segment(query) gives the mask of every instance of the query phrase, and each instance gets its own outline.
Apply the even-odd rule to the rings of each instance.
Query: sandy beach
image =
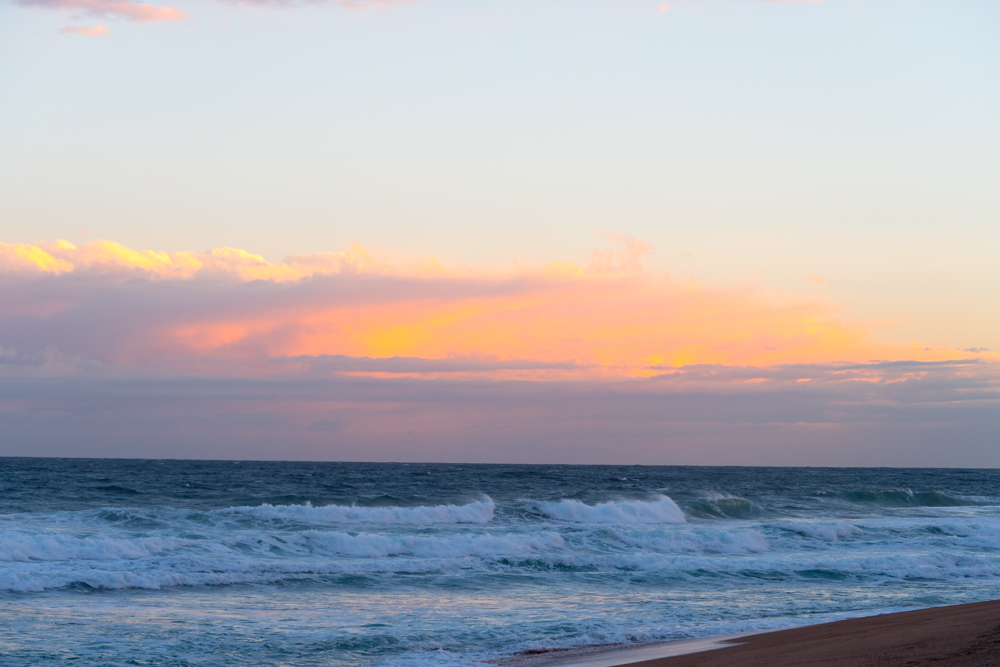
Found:
[[[854,619],[747,636],[735,640],[733,645],[706,651],[629,663],[634,667],[770,667],[817,666],[840,667],[896,667],[922,665],[937,665],[951,667],[980,667],[1000,665],[1000,600],[978,603],[940,607]]]

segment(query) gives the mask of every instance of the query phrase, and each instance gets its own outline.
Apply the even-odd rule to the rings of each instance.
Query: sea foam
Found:
[[[269,519],[291,520],[337,524],[391,524],[410,525],[433,524],[483,524],[493,520],[496,506],[491,498],[462,505],[368,507],[332,505],[315,507],[308,503],[301,505],[276,505],[264,504],[253,507],[235,507],[214,511],[219,514],[237,514]]]
[[[665,495],[650,501],[612,501],[591,505],[575,500],[565,500],[553,502],[546,501],[533,503],[535,509],[543,515],[553,520],[591,524],[627,523],[632,524],[683,524],[686,520],[683,512],[672,499]]]

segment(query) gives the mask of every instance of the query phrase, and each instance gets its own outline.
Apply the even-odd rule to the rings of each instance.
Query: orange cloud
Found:
[[[472,374],[531,377],[655,375],[674,368],[699,364],[760,367],[787,364],[822,364],[879,360],[945,361],[970,357],[968,351],[879,342],[865,329],[840,322],[828,301],[742,289],[715,289],[642,268],[641,258],[649,246],[628,237],[609,235],[610,246],[581,264],[522,265],[503,271],[444,265],[435,259],[399,257],[354,244],[343,252],[295,255],[275,264],[242,250],[223,248],[202,253],[139,251],[108,241],[95,241],[78,247],[66,241],[34,245],[0,244],[0,274],[20,285],[5,291],[4,306],[11,313],[46,313],[48,318],[60,318],[59,331],[80,331],[79,317],[96,332],[92,341],[80,337],[48,344],[48,349],[72,349],[74,355],[114,364],[139,365],[173,360],[224,359],[266,366],[269,360],[303,357],[406,358],[490,362]],[[30,296],[22,284],[33,277],[51,276],[44,291]],[[19,348],[41,341],[54,325],[38,321],[38,334],[27,336]],[[90,312],[99,307],[104,315],[96,325]],[[74,276],[89,276],[82,284]]]
[[[67,11],[76,16],[87,16],[123,19],[142,23],[161,22],[175,22],[185,20],[188,15],[177,9],[164,6],[156,6],[122,0],[16,0],[17,4],[24,6]],[[91,28],[83,28],[79,30],[68,29],[69,32],[84,34],[83,30],[96,30],[102,26]]]
[[[821,286],[825,286],[826,284],[822,277],[815,273],[806,276],[805,281]]]
[[[91,27],[85,27],[73,26],[65,27],[59,30],[59,34],[76,34],[88,37],[103,37],[109,34],[109,29],[105,26],[101,24]]]
[[[435,293],[379,302],[320,306],[309,303],[270,316],[193,322],[171,331],[168,338],[203,356],[258,355],[265,357],[335,355],[385,357],[526,359],[551,363],[572,363],[592,374],[649,375],[666,368],[700,364],[768,366],[776,364],[908,359],[931,360],[959,359],[969,355],[956,351],[878,344],[864,331],[838,323],[823,304],[678,284],[667,276],[528,279],[509,292],[504,282],[484,282],[470,295],[447,298]]]
[[[397,6],[423,4],[417,0],[329,0],[334,4],[349,10],[355,11],[369,9],[386,10]],[[232,3],[283,8],[291,8],[325,1],[323,0],[227,0]]]

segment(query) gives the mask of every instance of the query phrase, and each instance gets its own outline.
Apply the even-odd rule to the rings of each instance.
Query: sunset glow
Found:
[[[757,366],[882,361],[946,361],[970,358],[968,351],[881,342],[861,325],[841,322],[834,305],[824,300],[752,289],[710,288],[641,267],[645,244],[625,237],[612,237],[613,245],[582,262],[476,270],[461,266],[447,267],[436,259],[393,256],[355,244],[343,251],[294,256],[275,264],[242,249],[222,248],[203,253],[139,251],[108,241],[94,241],[78,248],[65,240],[41,245],[0,245],[3,273],[10,279],[44,280],[45,296],[14,305],[16,310],[70,318],[85,313],[106,289],[140,293],[147,313],[132,322],[124,311],[93,348],[94,359],[106,364],[142,365],[172,360],[235,359],[259,366],[272,359],[334,355],[377,358],[468,359],[541,363],[549,366],[517,373],[524,378],[655,376],[666,369],[692,365]],[[170,283],[200,285],[213,294],[169,288]]]

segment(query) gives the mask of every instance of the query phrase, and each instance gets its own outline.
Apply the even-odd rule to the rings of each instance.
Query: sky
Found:
[[[280,0],[0,0],[0,455],[577,463],[1000,466],[1000,25],[1000,5],[991,1],[539,0],[310,1]]]

